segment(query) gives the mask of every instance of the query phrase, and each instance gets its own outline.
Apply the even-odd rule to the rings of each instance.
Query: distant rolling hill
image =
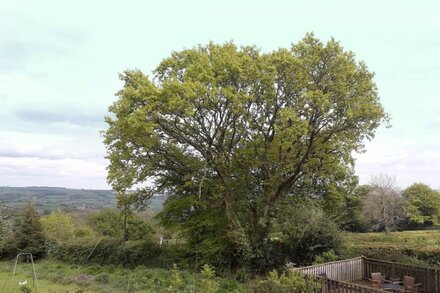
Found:
[[[17,209],[31,201],[39,211],[51,211],[55,209],[60,208],[71,211],[76,211],[116,207],[114,191],[108,190],[71,189],[59,187],[0,187],[0,206],[12,209]],[[153,197],[149,206],[149,210],[154,211],[160,210],[165,199],[164,195],[163,196]]]

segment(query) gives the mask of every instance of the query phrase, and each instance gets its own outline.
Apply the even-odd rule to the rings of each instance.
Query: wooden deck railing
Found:
[[[416,283],[421,283],[420,290],[427,293],[440,293],[440,269],[414,266],[391,262],[367,258],[363,258],[363,278],[370,278],[372,272],[380,272],[387,277],[396,277],[402,279],[406,275],[414,277]]]
[[[386,278],[394,277],[402,279],[406,275],[415,277],[415,282],[421,284],[419,288],[421,293],[440,293],[440,269],[436,268],[420,267],[362,257],[352,259],[344,260],[293,269],[293,270],[301,272],[309,276],[314,276],[316,280],[322,283],[322,292],[340,292],[335,289],[343,289],[343,292],[360,292],[364,293],[377,292],[383,292],[383,291],[348,282],[355,282],[371,278],[371,273],[376,272],[381,272]],[[319,277],[320,274],[325,274],[327,279]]]
[[[337,293],[341,292],[348,293],[384,293],[384,291],[361,285],[342,281],[338,280],[334,280],[322,277],[316,277],[315,280],[321,284],[319,291],[315,290],[315,292],[328,293]],[[396,291],[386,291],[389,293],[400,293],[402,292]]]
[[[363,274],[363,266],[362,268],[363,257],[359,257],[352,259],[337,261],[321,264],[306,267],[296,268],[293,270],[302,272],[307,275],[311,275],[316,276],[325,273],[327,277],[334,280],[349,281],[353,282],[355,281],[362,280]]]

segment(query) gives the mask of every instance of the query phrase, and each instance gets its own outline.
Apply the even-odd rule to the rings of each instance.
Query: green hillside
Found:
[[[107,190],[72,189],[60,187],[0,187],[0,206],[13,209],[20,208],[28,202],[33,202],[39,211],[50,211],[54,209],[61,208],[70,211],[77,211],[115,207],[116,202],[113,191]],[[161,209],[165,197],[162,196],[152,198],[149,210],[157,211]]]

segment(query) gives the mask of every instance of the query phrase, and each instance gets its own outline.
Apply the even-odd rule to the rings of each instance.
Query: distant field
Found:
[[[115,197],[113,191],[109,190],[98,190],[76,189],[72,189],[56,187],[0,187],[0,206],[12,209],[20,208],[28,202],[32,202],[40,212],[47,211],[51,211],[58,208],[62,208],[71,211],[77,211],[92,210],[104,208],[115,207]],[[149,210],[154,211],[160,210],[166,197],[161,196],[152,198],[149,208]]]
[[[421,262],[431,265],[440,266],[440,230],[429,230],[425,231],[415,231],[393,232],[388,234],[382,233],[345,233],[345,242],[346,250],[353,254],[371,254],[367,256],[378,258],[382,257],[389,260],[404,262],[411,262],[415,264],[422,264]]]
[[[347,241],[348,241],[359,247],[370,248],[396,248],[400,249],[404,248],[411,249],[415,249],[419,251],[440,251],[440,230],[433,230],[431,231],[415,231],[393,232],[389,234],[381,233],[348,233],[346,237]]]

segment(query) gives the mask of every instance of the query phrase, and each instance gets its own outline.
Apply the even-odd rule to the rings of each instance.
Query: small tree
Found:
[[[43,232],[42,226],[40,222],[40,216],[37,212],[32,205],[27,205],[23,211],[22,217],[18,218],[16,223],[14,229],[15,230],[10,242],[12,246],[16,252],[25,252],[32,253],[35,258],[39,258],[45,256],[47,249],[47,241]]]
[[[421,183],[415,183],[410,186],[404,190],[402,194],[405,200],[404,208],[410,222],[417,224],[424,225],[440,225],[440,192],[430,188],[428,185]]]
[[[88,217],[88,224],[97,232],[102,235],[117,238],[122,238],[126,232],[126,240],[147,240],[151,235],[153,231],[149,224],[144,221],[139,217],[133,214],[130,214],[125,218],[125,215],[121,213],[114,209],[104,209]],[[125,232],[125,219],[126,219],[127,229]]]
[[[49,215],[41,218],[41,222],[46,236],[53,241],[60,243],[66,242],[74,238],[75,234],[75,227],[72,218],[61,210],[56,210]]]
[[[375,231],[383,230],[387,233],[393,230],[397,229],[399,223],[404,219],[403,202],[400,193],[395,185],[395,178],[389,176],[384,174],[380,174],[372,177],[369,184],[371,187],[371,191],[367,193],[362,202],[363,204],[363,208],[362,213],[368,228]]]

